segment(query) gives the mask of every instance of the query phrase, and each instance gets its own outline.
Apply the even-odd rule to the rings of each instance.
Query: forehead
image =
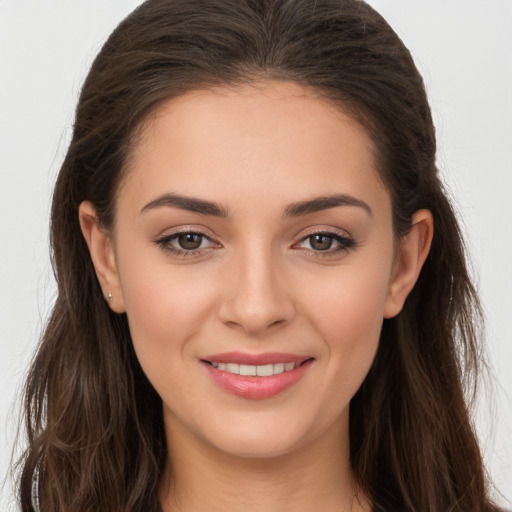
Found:
[[[217,201],[245,191],[253,195],[266,195],[277,188],[281,199],[291,202],[312,194],[328,194],[339,185],[345,188],[344,193],[365,193],[383,188],[376,170],[373,144],[365,129],[340,108],[312,91],[290,82],[270,82],[194,91],[161,104],[143,126],[126,169],[125,183],[140,196],[149,196],[166,191],[196,195]]]

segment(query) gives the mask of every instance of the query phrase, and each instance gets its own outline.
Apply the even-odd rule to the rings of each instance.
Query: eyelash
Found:
[[[220,246],[220,244],[215,244],[211,238],[203,233],[191,230],[185,230],[161,237],[153,241],[164,251],[179,257],[191,257],[212,249],[215,245]],[[213,246],[189,250],[177,247],[171,244],[173,241],[178,240],[181,236],[194,235],[201,237],[201,245],[204,240],[209,241]]]
[[[356,241],[351,236],[333,231],[323,230],[319,230],[307,234],[296,244],[293,246],[300,246],[300,245],[316,236],[323,236],[331,239],[331,246],[334,244],[339,244],[334,250],[330,247],[325,250],[316,250],[308,248],[300,248],[315,257],[327,257],[340,254],[338,253],[346,252],[356,247]]]
[[[154,242],[164,251],[179,257],[192,257],[221,246],[220,244],[216,244],[210,237],[203,233],[191,230],[189,231],[181,231],[155,239]],[[351,236],[343,235],[337,232],[322,230],[309,233],[300,239],[301,240],[292,246],[298,248],[316,257],[326,257],[336,255],[342,252],[345,252],[353,248],[357,245],[355,240]],[[193,235],[201,237],[201,245],[206,240],[213,245],[188,250],[174,246],[172,242],[185,235]],[[338,244],[337,248],[333,249],[329,247],[325,250],[316,250],[311,248],[299,247],[305,242],[316,236],[323,236],[332,240],[331,244]]]

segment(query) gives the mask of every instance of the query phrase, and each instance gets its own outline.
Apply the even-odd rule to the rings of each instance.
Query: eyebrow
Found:
[[[168,193],[160,196],[145,205],[141,210],[141,214],[153,209],[164,207],[172,207],[201,214],[222,217],[226,217],[229,215],[227,210],[222,206],[212,202],[194,197],[184,196],[172,193]]]
[[[158,197],[147,204],[140,211],[141,214],[151,210],[163,207],[171,207],[189,211],[205,215],[220,217],[228,217],[229,213],[227,209],[217,203],[189,196],[185,196],[173,193],[168,193]],[[334,195],[317,197],[310,200],[302,201],[290,204],[285,208],[283,217],[297,217],[306,215],[328,209],[343,206],[350,206],[362,208],[371,216],[373,215],[371,209],[367,203],[350,195],[344,194],[336,194]]]
[[[340,206],[350,206],[362,208],[364,210],[372,217],[373,213],[370,207],[366,202],[347,194],[336,194],[334,195],[326,196],[314,198],[310,200],[293,203],[287,206],[284,212],[284,217],[296,217],[305,215]]]

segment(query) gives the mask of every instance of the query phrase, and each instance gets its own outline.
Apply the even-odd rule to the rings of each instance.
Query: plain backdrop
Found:
[[[482,399],[475,417],[489,471],[501,493],[500,504],[510,506],[512,498],[512,100],[512,0],[370,0],[371,4],[384,15],[409,47],[426,82],[437,129],[439,145],[438,163],[464,225],[475,278],[481,292],[487,317],[487,346],[494,379]],[[94,56],[116,24],[140,2],[136,0],[0,0],[0,482],[6,475],[12,453],[19,414],[19,395],[25,373],[53,299],[55,290],[48,254],[48,223],[49,201],[54,180],[69,140],[75,105],[82,81]],[[13,512],[16,508],[12,500],[12,483],[8,478],[0,492],[0,511]]]

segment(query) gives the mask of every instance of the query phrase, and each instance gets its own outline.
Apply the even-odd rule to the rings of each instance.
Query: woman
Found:
[[[26,407],[29,446],[24,459],[20,490],[22,510],[312,510],[496,510],[489,498],[480,455],[462,390],[476,372],[478,303],[466,269],[458,225],[436,174],[434,129],[422,81],[404,45],[379,15],[361,1],[149,1],[144,3],[116,29],[94,62],[79,99],[73,138],[57,182],[52,211],[52,242],[59,295],[27,384]]]

